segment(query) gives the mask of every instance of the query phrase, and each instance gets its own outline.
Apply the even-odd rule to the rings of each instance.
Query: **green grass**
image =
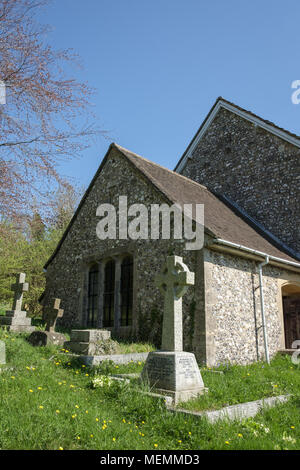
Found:
[[[299,368],[292,363],[290,357],[277,356],[272,362],[272,367],[263,362],[259,362],[245,366],[235,365],[222,366],[210,369],[202,368],[201,373],[205,386],[209,389],[208,393],[178,406],[197,411],[211,409],[218,409],[222,407],[279,395],[298,393],[300,397],[300,385]]]
[[[0,449],[101,449],[105,450],[122,449],[152,450],[179,449],[183,450],[202,449],[300,449],[300,426],[299,422],[300,394],[299,366],[293,365],[288,357],[275,358],[270,367],[262,364],[244,367],[229,367],[223,376],[203,370],[204,383],[210,388],[209,396],[201,398],[211,402],[203,403],[204,407],[217,407],[224,404],[255,399],[260,393],[264,395],[275,387],[269,383],[279,386],[275,393],[293,393],[294,397],[288,402],[241,423],[223,421],[211,426],[206,420],[168,412],[161,401],[139,393],[134,385],[115,382],[110,386],[93,389],[90,385],[95,374],[140,372],[143,365],[134,363],[118,367],[108,362],[94,370],[89,370],[55,347],[32,347],[25,339],[25,335],[8,334],[1,330],[0,337],[6,344],[8,365],[15,369],[0,372]]]
[[[148,343],[137,343],[119,342],[118,351],[119,354],[137,353],[141,353],[153,351],[155,348],[152,344]]]

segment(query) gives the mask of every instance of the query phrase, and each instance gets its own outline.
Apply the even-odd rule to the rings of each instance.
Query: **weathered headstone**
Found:
[[[0,325],[6,327],[8,331],[21,332],[31,332],[35,330],[35,326],[31,326],[31,318],[27,318],[27,312],[22,310],[23,292],[28,291],[29,286],[27,282],[25,282],[25,273],[19,273],[16,277],[16,283],[11,286],[11,288],[14,292],[14,299],[13,303],[12,310],[6,312],[6,316],[0,316]]]
[[[34,346],[43,346],[53,344],[58,346],[62,346],[66,341],[66,337],[61,333],[56,332],[55,329],[57,318],[61,318],[63,315],[63,309],[60,309],[60,304],[61,300],[57,298],[53,298],[53,307],[47,306],[44,307],[44,317],[46,320],[46,331],[35,331],[29,336],[28,341]]]
[[[45,307],[44,310],[44,317],[46,320],[46,331],[53,332],[55,331],[55,329],[57,318],[61,318],[63,316],[64,310],[60,308],[61,299],[55,298],[53,307]]]
[[[148,382],[150,386],[154,388],[156,392],[171,396],[175,404],[182,401],[185,401],[206,391],[196,359],[193,353],[185,352],[183,350],[182,313],[182,298],[189,286],[194,285],[194,273],[190,272],[187,266],[182,262],[182,258],[178,256],[168,256],[167,261],[162,271],[155,279],[155,285],[160,289],[164,296],[164,307],[162,341],[162,349],[158,351],[150,352],[141,375],[142,380]]]
[[[4,341],[0,341],[0,364],[6,364],[6,346]]]
[[[71,330],[70,341],[65,342],[64,347],[68,349],[77,354],[91,356],[102,354],[114,354],[116,347],[115,342],[111,340],[111,333],[109,330],[99,329],[88,329],[84,330]]]

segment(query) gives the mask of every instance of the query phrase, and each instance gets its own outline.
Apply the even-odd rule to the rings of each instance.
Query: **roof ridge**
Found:
[[[210,126],[215,117],[221,108],[238,115],[244,119],[253,122],[258,121],[258,125],[264,129],[270,134],[274,134],[292,145],[296,147],[300,147],[300,136],[278,125],[273,122],[262,117],[220,96],[215,101],[202,121],[200,126],[192,138],[177,162],[174,169],[177,172],[182,170],[182,165],[186,164],[186,159],[192,149],[193,152],[195,146],[201,138],[201,133],[205,133]]]
[[[282,131],[300,140],[300,136],[274,123],[274,122],[264,118],[259,115],[236,104],[226,99],[221,96],[220,95],[217,99],[215,104],[220,101],[222,101],[244,112],[249,114],[258,119],[259,119],[269,125],[273,126]]]
[[[126,156],[123,151],[130,153],[134,156],[141,159],[154,166],[156,166],[164,170],[169,172],[174,175],[174,176],[179,177],[191,183],[201,187],[207,191],[208,192],[210,192],[206,186],[195,181],[183,175],[163,166],[144,157],[129,150],[124,147],[120,146],[119,144],[113,143],[114,146],[118,149]]]

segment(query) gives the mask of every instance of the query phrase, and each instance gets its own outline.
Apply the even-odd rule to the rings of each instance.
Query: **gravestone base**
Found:
[[[95,343],[81,342],[69,341],[65,341],[64,346],[64,348],[71,351],[76,354],[87,356],[91,356],[96,355],[97,351],[97,344]]]
[[[6,330],[15,333],[30,333],[34,332],[36,328],[34,326],[22,325],[12,325],[10,326],[4,325],[1,326],[6,326]]]
[[[156,393],[155,394],[163,396],[170,397],[172,402],[172,405],[176,405],[179,403],[187,401],[193,398],[195,398],[207,392],[209,388],[203,387],[205,388],[198,389],[179,391],[174,391],[155,388],[155,389],[152,390]]]
[[[174,404],[188,400],[206,392],[208,388],[205,388],[199,368],[194,354],[189,352],[179,351],[155,351],[149,353],[143,370],[141,376],[141,380],[148,383],[155,393],[172,397]]]
[[[99,329],[88,329],[84,330],[71,330],[70,341],[65,341],[64,348],[68,349],[77,354],[91,356],[101,354],[101,348],[98,343],[104,341],[108,341],[111,337],[111,333],[109,330]]]
[[[27,339],[30,344],[34,346],[44,346],[52,344],[53,345],[59,346],[63,346],[66,341],[66,337],[63,334],[55,332],[43,331],[35,331]]]
[[[25,332],[30,333],[35,331],[35,327],[31,325],[31,318],[27,317],[27,312],[25,311],[9,310],[11,311],[6,311],[6,316],[0,316],[0,326],[6,327],[7,331],[18,332]]]

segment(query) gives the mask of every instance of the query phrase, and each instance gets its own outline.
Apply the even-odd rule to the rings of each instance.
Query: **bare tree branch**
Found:
[[[63,160],[75,158],[90,146],[96,136],[104,133],[92,125],[81,126],[79,123],[93,118],[89,103],[92,91],[86,83],[80,83],[71,77],[66,77],[64,71],[66,64],[78,61],[78,57],[70,50],[54,50],[45,43],[45,36],[49,31],[48,27],[37,23],[34,18],[35,12],[46,5],[49,0],[0,0],[0,78],[6,85],[6,104],[0,104],[0,127],[1,131],[0,154],[0,217],[16,220],[31,210],[34,202],[36,210],[37,198],[43,207],[49,206],[49,195],[54,188],[68,183],[57,172],[58,164]]]

